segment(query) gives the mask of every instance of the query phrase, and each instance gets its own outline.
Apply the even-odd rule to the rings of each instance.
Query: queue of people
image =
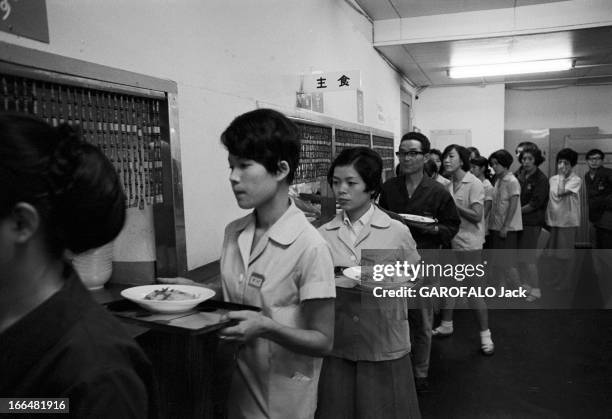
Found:
[[[517,156],[522,167],[515,175],[509,171],[513,158],[507,150],[498,150],[485,160],[477,150],[451,144],[441,154],[432,150],[427,136],[413,131],[402,136],[398,147],[399,175],[382,183],[382,158],[368,147],[346,149],[333,160],[327,178],[341,211],[317,231],[288,196],[299,160],[300,146],[297,127],[280,112],[262,108],[236,117],[220,137],[228,152],[229,180],[238,207],[253,211],[226,226],[219,266],[224,300],[259,307],[261,311],[236,311],[226,314],[235,324],[218,332],[221,339],[240,343],[228,401],[229,418],[420,417],[417,392],[427,390],[432,338],[452,335],[455,298],[443,300],[440,325],[434,328],[434,300],[419,296],[411,308],[405,299],[371,299],[368,288],[336,287],[335,271],[360,264],[367,250],[386,250],[415,265],[425,253],[435,255],[451,248],[457,263],[481,263],[483,248],[502,250],[497,265],[506,287],[527,287],[531,303],[542,296],[534,252],[517,253],[517,249],[535,249],[543,227],[551,228],[547,249],[562,270],[573,247],[580,214],[581,179],[572,171],[577,162],[577,152],[563,148],[556,157],[557,174],[549,179],[537,168],[545,159],[535,144],[524,144]],[[0,396],[69,397],[75,401],[70,407],[84,416],[155,417],[155,394],[150,362],[117,321],[93,301],[64,257],[64,250],[83,251],[115,239],[125,221],[125,198],[113,166],[98,149],[84,142],[67,125],[56,129],[28,115],[0,115],[0,186],[3,198],[0,209]],[[603,153],[592,149],[587,155],[590,170],[585,176],[597,246],[609,247],[612,234],[612,171],[601,167]],[[484,298],[468,298],[478,324],[482,355],[492,355],[495,351]],[[396,214],[412,214],[434,219],[435,223],[405,224]],[[558,289],[570,286],[559,277]],[[428,285],[417,277],[415,288]],[[442,167],[448,179],[438,180]],[[492,184],[489,165],[496,175]]]

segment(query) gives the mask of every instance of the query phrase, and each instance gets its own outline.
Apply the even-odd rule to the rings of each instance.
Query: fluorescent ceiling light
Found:
[[[448,74],[450,78],[461,78],[480,77],[535,73],[571,70],[573,66],[573,59],[557,59],[553,60],[548,60],[508,63],[479,65],[456,67],[449,68]]]

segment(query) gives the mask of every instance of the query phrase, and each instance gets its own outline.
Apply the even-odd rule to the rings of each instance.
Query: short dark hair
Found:
[[[506,150],[502,149],[500,149],[491,154],[488,159],[490,164],[492,164],[492,159],[494,159],[501,165],[507,169],[511,166],[514,159],[512,155]]]
[[[64,123],[55,129],[39,118],[22,114],[0,114],[0,196],[0,217],[6,217],[19,202],[28,203],[38,210],[47,251],[58,259],[66,248],[77,253],[108,243],[118,235],[124,224],[126,213],[126,203],[120,179],[113,165],[96,146],[82,141],[74,129]]]
[[[367,147],[345,148],[333,161],[328,172],[327,179],[330,186],[334,185],[333,184],[334,169],[339,166],[353,166],[364,182],[366,186],[366,192],[372,192],[372,198],[375,199],[379,195],[382,188],[382,172],[383,164],[382,159],[378,153]]]
[[[469,153],[474,153],[475,157],[481,157],[481,155],[479,151],[476,147],[471,146],[466,148],[471,152]]]
[[[599,149],[590,149],[586,154],[586,159],[589,159],[591,156],[598,155],[603,159],[605,158],[605,154]]]
[[[572,167],[576,165],[577,163],[578,157],[578,153],[572,149],[570,148],[565,148],[561,150],[557,153],[556,159],[556,163],[560,162],[558,161],[562,159],[563,159],[568,161]]]
[[[534,143],[530,141],[523,141],[518,144],[515,150],[522,147],[523,149],[522,151],[537,149],[538,149],[538,146]]]
[[[460,158],[461,162],[461,169],[467,172],[470,170],[470,151],[466,148],[462,146],[455,144],[451,144],[444,149],[443,156],[443,160],[454,148],[458,154]]]
[[[400,142],[400,146],[403,141],[412,140],[417,141],[421,143],[421,151],[426,154],[430,152],[431,146],[429,139],[423,134],[418,132],[408,132],[402,136]]]
[[[545,160],[541,150],[537,147],[533,148],[531,147],[527,147],[529,148],[524,148],[519,155],[519,163],[522,163],[522,160],[525,154],[530,154],[533,156],[535,165],[540,166]]]
[[[293,182],[299,162],[300,148],[299,130],[295,124],[281,113],[271,109],[257,109],[236,117],[221,135],[221,141],[230,154],[242,158],[253,160],[263,165],[269,173],[276,174],[279,169],[278,165],[280,161],[286,161],[289,165],[289,172],[286,179],[289,184]]]
[[[433,161],[431,160],[427,160],[424,164],[424,165],[423,169],[426,175],[430,177],[433,177],[438,174],[438,168],[437,164]]]
[[[471,164],[482,168],[484,172],[484,175],[486,179],[491,180],[492,176],[489,166],[489,161],[484,157],[480,156],[472,159],[470,161]]]
[[[438,156],[441,161],[442,159],[442,152],[439,150],[435,148],[433,148],[429,150],[428,154],[430,155],[434,154]]]

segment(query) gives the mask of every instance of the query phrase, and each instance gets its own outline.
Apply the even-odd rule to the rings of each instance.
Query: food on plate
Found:
[[[428,217],[421,216],[412,214],[399,214],[401,217],[407,221],[418,223],[424,223],[428,224],[435,223],[435,219]]]
[[[167,287],[161,289],[155,290],[147,294],[144,298],[146,300],[169,301],[189,300],[197,298],[197,296],[193,294]]]

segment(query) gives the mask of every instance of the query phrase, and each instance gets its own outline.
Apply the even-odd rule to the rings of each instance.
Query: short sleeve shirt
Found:
[[[474,204],[479,204],[483,206],[485,197],[484,187],[481,181],[469,172],[467,172],[456,190],[452,182],[447,187],[452,196],[456,204],[465,208],[469,208]],[[459,230],[451,242],[452,248],[463,250],[476,250],[481,249],[484,242],[485,232],[484,215],[478,223],[474,223],[460,216],[461,222]]]
[[[493,186],[488,179],[484,179],[483,184],[485,196],[484,201],[491,201],[493,200],[494,192],[494,188]]]
[[[303,327],[305,322],[300,305],[304,300],[335,298],[335,289],[333,265],[328,245],[299,209],[292,202],[290,207],[262,237],[251,252],[255,228],[255,215],[251,214],[229,224],[226,229],[221,258],[221,275],[224,300],[261,307],[263,314],[284,325],[291,327]],[[269,418],[305,418],[312,417],[316,408],[316,394],[322,359],[296,353],[264,338],[258,338],[240,347],[239,354],[230,392],[230,417]]]
[[[451,183],[452,182],[448,179],[439,174],[438,173],[435,179],[437,182],[446,187],[447,185]]]
[[[580,197],[579,195],[582,184],[581,178],[572,172],[565,182],[565,190],[572,193],[559,197],[558,190],[560,179],[560,175],[555,175],[550,178],[550,189],[548,206],[546,212],[546,223],[552,227],[576,227],[580,225],[581,210],[580,209]]]
[[[503,178],[497,180],[494,187],[494,192],[492,206],[489,219],[489,226],[490,230],[498,231],[502,229],[505,220],[510,207],[510,201],[513,196],[520,197],[520,185],[517,179],[512,173],[508,172]],[[511,220],[508,226],[508,231],[520,231],[523,229],[520,203],[518,201],[514,212],[511,216]]]

